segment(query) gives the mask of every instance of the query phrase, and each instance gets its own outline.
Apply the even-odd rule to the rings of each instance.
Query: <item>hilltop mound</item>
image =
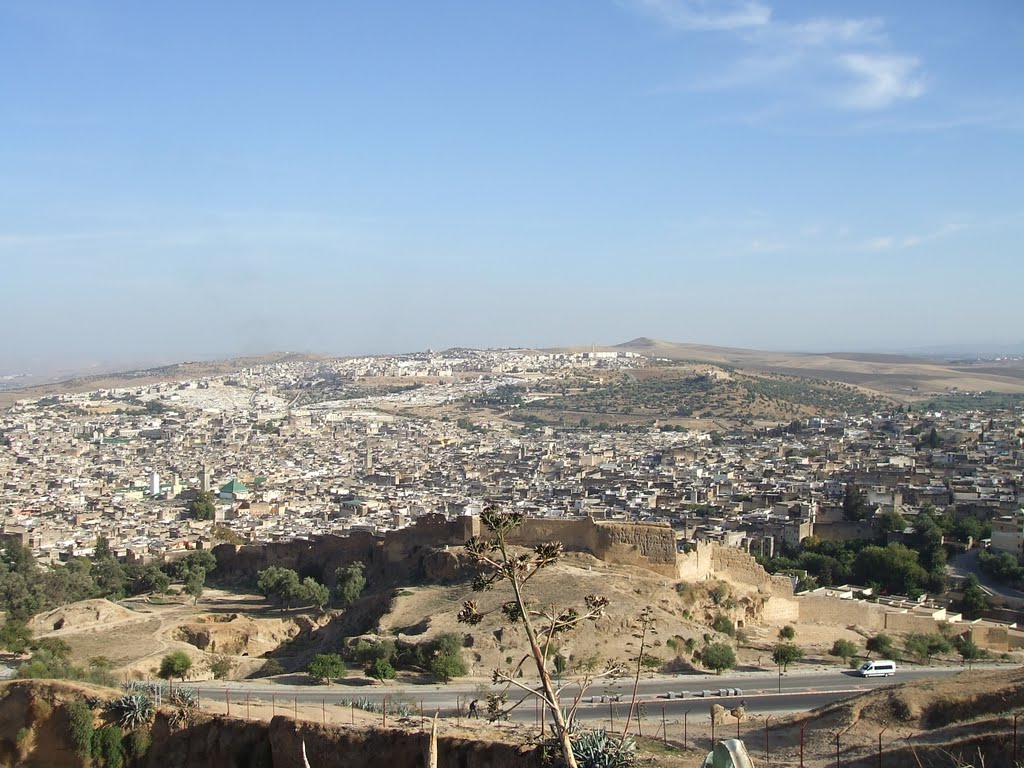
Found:
[[[91,599],[66,605],[36,616],[30,623],[30,628],[36,633],[45,633],[67,629],[79,629],[94,628],[99,625],[138,618],[134,612],[104,599]]]

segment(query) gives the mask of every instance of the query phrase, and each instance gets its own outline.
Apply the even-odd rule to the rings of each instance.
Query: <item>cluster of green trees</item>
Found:
[[[983,549],[978,551],[979,563],[982,570],[996,580],[1002,583],[1013,586],[1021,586],[1024,581],[1024,569],[1013,555],[1009,553],[994,553]]]
[[[799,587],[833,586],[851,582],[873,587],[885,593],[917,596],[926,591],[940,592],[945,590],[947,553],[943,541],[943,529],[932,515],[922,513],[914,526],[918,543],[914,550],[900,543],[881,545],[867,540],[825,541],[812,537],[805,540],[797,552],[789,551],[771,558],[759,558],[759,562],[771,573],[806,573],[809,577]],[[893,526],[901,530],[904,526],[901,521],[894,521]],[[851,504],[851,510],[857,509],[856,493]]]
[[[106,540],[100,537],[91,558],[74,558],[64,565],[43,569],[36,562],[28,549],[15,544],[7,545],[0,553],[0,608],[8,618],[27,620],[37,613],[72,602],[93,598],[122,599],[129,595],[166,591],[173,580],[184,581],[186,592],[198,600],[205,584],[206,574],[216,567],[216,559],[207,551],[190,552],[186,557],[159,565],[122,564],[117,561]]]
[[[283,611],[296,606],[314,606],[321,612],[330,600],[330,590],[311,577],[301,579],[296,571],[286,568],[272,566],[258,572],[256,586],[265,597],[277,603]]]
[[[455,633],[444,633],[431,641],[420,643],[401,643],[389,638],[375,641],[360,639],[353,645],[343,648],[341,653],[318,654],[307,667],[308,675],[322,683],[343,677],[347,674],[349,663],[362,669],[367,676],[383,682],[394,678],[399,670],[429,674],[444,683],[468,673],[468,668],[462,654],[463,637]]]

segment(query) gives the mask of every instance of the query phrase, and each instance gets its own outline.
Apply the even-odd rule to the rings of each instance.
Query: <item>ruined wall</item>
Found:
[[[712,578],[714,570],[713,563],[715,545],[708,543],[701,543],[689,552],[677,556],[677,567],[676,578],[681,581],[695,582]]]
[[[737,583],[754,587],[767,594],[784,599],[793,599],[792,583],[789,577],[769,574],[752,556],[741,550],[731,547],[716,546],[712,549],[712,564],[713,574]]]
[[[336,568],[358,562],[364,563],[368,581],[392,581],[423,575],[423,558],[437,548],[449,545],[461,545],[478,530],[479,518],[460,517],[450,521],[441,515],[428,515],[418,519],[414,525],[379,537],[367,532],[354,531],[342,536],[329,535],[257,546],[219,545],[212,550],[218,564],[215,574],[216,578],[236,582],[253,580],[258,571],[271,566],[285,567],[298,571],[301,576],[311,576],[324,583],[332,585]]]
[[[599,522],[587,517],[574,519],[527,518],[522,525],[510,538],[511,543],[529,547],[552,541],[561,541],[565,550],[588,552],[609,563],[643,567],[665,576],[676,577],[676,552],[675,533],[669,526],[657,524]]]

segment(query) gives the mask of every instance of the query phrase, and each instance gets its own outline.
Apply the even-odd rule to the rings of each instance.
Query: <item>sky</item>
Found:
[[[605,0],[259,1],[0,0],[0,289],[7,321],[0,350],[0,367],[165,361],[286,350],[348,355],[471,347],[613,344],[637,337],[780,350],[891,350],[958,344],[1024,343],[1019,287],[1024,283],[1024,4],[1016,0],[858,0]]]

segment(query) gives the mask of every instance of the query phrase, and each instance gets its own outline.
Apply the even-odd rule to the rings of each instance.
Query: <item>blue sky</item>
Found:
[[[638,336],[772,349],[859,350],[1024,341],[1019,305],[1023,260],[1024,6],[1018,0],[863,2],[735,0],[581,0],[494,2],[200,2],[0,0],[0,281],[8,322],[0,366],[47,362],[146,361],[289,349],[351,354],[448,347],[614,343]]]

